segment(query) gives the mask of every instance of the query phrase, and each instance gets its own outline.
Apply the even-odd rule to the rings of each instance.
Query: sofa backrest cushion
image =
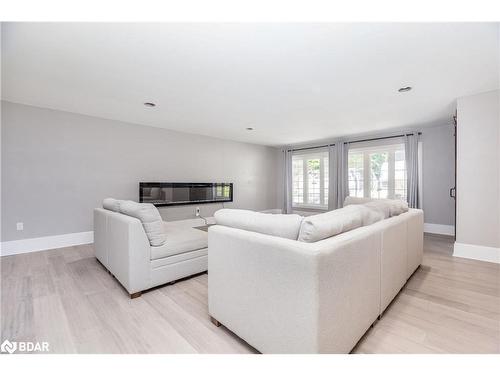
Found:
[[[408,211],[408,202],[398,199],[380,199],[364,198],[347,196],[344,201],[344,207],[352,205],[364,205],[374,209],[380,209],[385,212],[389,211],[389,217],[396,216]]]
[[[216,224],[236,228],[275,236],[295,240],[297,239],[302,220],[301,216],[294,214],[276,214],[264,213],[238,209],[220,209],[214,215]]]
[[[384,215],[379,211],[371,209],[362,205],[350,205],[343,208],[316,215],[310,216],[303,219],[299,233],[298,240],[304,242],[316,242],[354,229],[375,223],[384,219]]]
[[[376,200],[363,204],[364,207],[367,207],[382,214],[384,219],[391,217],[391,214],[390,205],[388,202],[380,201],[374,201]]]
[[[120,212],[120,203],[123,201],[112,198],[105,198],[102,203],[103,208],[108,210],[116,212]]]
[[[344,207],[350,205],[355,205],[364,204],[372,201],[375,199],[369,198],[359,197],[347,196],[344,201]]]
[[[396,216],[406,212],[408,212],[409,208],[408,203],[405,201],[397,199],[393,200],[388,199],[387,201],[388,201],[390,209],[390,216]]]
[[[139,203],[131,201],[121,201],[120,206],[120,213],[139,219],[142,224],[151,246],[160,246],[164,244],[166,240],[166,236],[164,232],[162,219],[157,208],[152,203]]]
[[[389,217],[388,215],[388,211],[374,207],[369,206],[365,205],[360,206],[363,207],[361,212],[362,216],[363,225],[361,226],[366,226],[385,219]]]

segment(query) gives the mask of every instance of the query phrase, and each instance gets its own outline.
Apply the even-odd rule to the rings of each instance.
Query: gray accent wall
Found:
[[[262,210],[280,207],[276,182],[279,169],[280,151],[274,148],[230,141],[70,113],[2,101],[1,115],[2,173],[1,191],[2,215],[1,229],[2,241],[14,240],[89,231],[93,230],[92,211],[105,197],[138,200],[138,185],[140,181],[190,182],[234,182],[234,202],[224,204],[228,207]],[[195,205],[160,208],[161,216],[168,221],[195,217]],[[221,204],[199,205],[202,216],[211,216],[216,210],[222,208]],[[16,231],[16,222],[24,222],[24,231]]]
[[[449,191],[455,184],[455,158],[454,125],[445,125],[443,126],[423,128],[421,137],[422,145],[422,179],[424,219],[425,223],[445,225],[454,225],[455,215],[455,200],[449,196]]]

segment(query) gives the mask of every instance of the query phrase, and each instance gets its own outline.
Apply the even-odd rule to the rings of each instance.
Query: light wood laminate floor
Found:
[[[91,244],[60,249],[5,257],[1,258],[1,343],[5,339],[17,341],[48,341],[52,353],[255,353],[256,351],[225,328],[214,326],[209,319],[207,305],[207,275],[203,274],[149,291],[139,298],[131,300],[121,286],[94,258]],[[452,257],[452,239],[445,237],[426,235],[423,265],[415,273],[378,322],[365,335],[354,349],[353,353],[500,353],[500,265]]]

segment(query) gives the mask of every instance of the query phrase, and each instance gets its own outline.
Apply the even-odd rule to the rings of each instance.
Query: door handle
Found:
[[[456,197],[456,188],[454,187],[452,188],[450,188],[449,193],[450,197],[455,199]]]

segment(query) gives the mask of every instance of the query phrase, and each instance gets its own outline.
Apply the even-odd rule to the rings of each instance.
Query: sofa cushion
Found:
[[[120,203],[123,201],[112,198],[105,198],[102,203],[103,208],[108,210],[116,212],[120,212]]]
[[[122,201],[120,204],[120,213],[137,218],[141,221],[151,246],[159,246],[164,244],[166,239],[163,226],[163,222],[158,210],[153,204],[147,203],[139,203],[131,201]]]
[[[344,201],[344,207],[352,205],[364,205],[375,209],[379,209],[385,212],[389,211],[389,217],[396,216],[408,211],[408,202],[398,199],[377,199],[367,198],[353,197],[347,196]]]
[[[344,201],[343,207],[350,205],[355,205],[364,204],[372,201],[375,199],[369,198],[359,197],[347,196]]]
[[[297,239],[302,219],[301,215],[291,214],[271,214],[238,209],[220,209],[214,215],[216,224],[270,235],[295,240]]]
[[[201,257],[208,258],[208,248],[204,248],[195,250],[169,256],[166,256],[162,258],[155,259],[151,259],[151,266],[152,270],[153,270],[167,266],[167,267],[175,265],[177,263],[184,263],[184,264],[199,260],[201,259],[196,259]]]
[[[405,201],[396,199],[394,200],[387,200],[389,204],[390,208],[390,216],[396,216],[409,211],[408,203]]]
[[[378,200],[380,201],[372,201],[364,204],[362,205],[380,213],[383,217],[383,219],[389,218],[391,216],[390,213],[390,205],[388,202],[382,201]]]
[[[385,219],[389,217],[388,215],[388,211],[387,209],[370,206],[365,205],[360,206],[365,208],[362,209],[362,226],[366,226]]]
[[[166,234],[166,241],[160,246],[151,246],[151,260],[155,260],[171,256],[185,253],[196,250],[203,249],[208,247],[208,237],[207,232],[189,227],[169,226],[168,223],[163,223],[163,227]]]
[[[351,205],[343,208],[316,215],[310,216],[303,219],[300,229],[298,240],[304,242],[314,242],[346,232],[356,228],[372,224],[383,219],[383,214],[379,212],[361,205]]]

